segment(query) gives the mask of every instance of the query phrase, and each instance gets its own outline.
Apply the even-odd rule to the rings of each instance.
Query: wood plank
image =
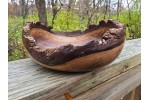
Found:
[[[120,99],[138,86],[140,85],[140,68],[138,65],[137,67],[130,70],[126,72],[119,75],[120,76],[114,77],[114,78],[107,81],[89,90],[73,99],[74,100],[120,100]],[[130,100],[129,98],[128,100]]]
[[[135,91],[134,100],[141,100],[141,85],[135,89]]]
[[[141,100],[141,85],[139,86],[135,89],[133,90],[121,99],[124,100]]]
[[[131,98],[133,94],[133,89],[132,91],[128,93],[128,94],[121,98],[121,100],[131,100],[133,98]]]
[[[65,98],[63,94],[67,92],[72,93],[70,94],[74,97],[98,85],[122,73],[127,71],[136,66],[140,64],[140,39],[136,39],[134,40],[127,41],[123,50],[119,57],[111,64],[93,71],[86,73],[68,73],[51,70],[46,69],[35,63],[30,59],[26,59],[22,60],[9,62],[9,67],[8,71],[9,71],[8,75],[9,81],[8,85],[9,89],[8,91],[9,97],[10,100],[22,99],[26,100],[37,99],[43,99],[41,100],[48,99],[53,100],[57,98],[61,98],[56,100],[60,100]]]
[[[141,74],[140,72],[135,75],[131,77],[122,83],[120,84],[111,91],[108,91],[112,93],[114,93],[110,95],[104,100],[116,100],[127,94],[141,84],[141,76],[140,78]],[[135,98],[133,97],[131,97],[131,100]]]

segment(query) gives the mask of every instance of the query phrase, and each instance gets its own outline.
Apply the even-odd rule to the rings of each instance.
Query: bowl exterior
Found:
[[[112,62],[118,57],[121,52],[124,45],[124,43],[121,44],[121,45],[112,49],[105,51],[97,53],[92,54],[78,58],[72,60],[63,64],[58,65],[50,66],[40,63],[42,62],[35,61],[44,67],[55,70],[70,72],[83,72],[90,71],[95,69],[106,65],[111,63]]]

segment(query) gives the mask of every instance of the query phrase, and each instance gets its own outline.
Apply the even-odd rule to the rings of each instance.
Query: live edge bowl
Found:
[[[101,20],[98,25],[91,25],[84,31],[76,30],[78,31],[68,32],[57,32],[53,31],[51,26],[47,26],[44,24],[40,22],[27,22],[23,28],[22,37],[23,43],[25,47],[30,55],[36,62],[44,67],[56,70],[71,72],[81,72],[90,71],[95,69],[99,67],[102,67],[114,61],[118,56],[122,50],[125,40],[125,25],[118,22],[119,21],[113,20]]]

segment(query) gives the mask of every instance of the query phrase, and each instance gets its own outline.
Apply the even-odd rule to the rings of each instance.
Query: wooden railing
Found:
[[[141,43],[141,39],[136,39],[127,41],[126,42],[122,52],[118,58],[112,63],[104,67],[99,68],[93,71],[84,73],[68,73],[57,71],[51,70],[44,68],[37,64],[32,60],[30,59],[26,59],[9,62],[9,67],[8,71],[9,71],[8,75],[9,81],[8,85],[9,87],[8,94],[9,100],[16,100],[20,99],[25,100],[34,100],[32,99],[41,100],[66,100],[64,93],[68,94],[72,96],[73,100],[140,100],[140,94],[141,74],[140,76],[141,68],[141,52],[140,50],[141,46],[140,41]]]

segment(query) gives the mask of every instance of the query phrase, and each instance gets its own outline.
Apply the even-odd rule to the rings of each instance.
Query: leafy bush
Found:
[[[59,13],[58,11],[57,17],[54,22],[53,29],[53,30],[58,31],[66,31],[81,30],[85,30],[86,26],[86,20],[82,20],[74,11],[69,12],[65,11],[60,11]]]
[[[141,15],[139,11],[130,10],[131,18],[128,17],[128,11],[125,10],[125,11],[120,12],[120,15],[118,20],[121,22],[126,24],[127,28],[127,32],[126,34],[127,36],[126,35],[127,39],[141,38],[139,37],[141,37]]]
[[[9,37],[8,46],[8,52],[9,54],[8,59],[9,61],[14,60],[20,59],[28,57],[27,52],[26,54],[25,49],[22,43],[21,37],[23,24],[23,21],[21,17],[9,17],[8,22],[8,26],[9,24],[8,29],[8,39]]]

